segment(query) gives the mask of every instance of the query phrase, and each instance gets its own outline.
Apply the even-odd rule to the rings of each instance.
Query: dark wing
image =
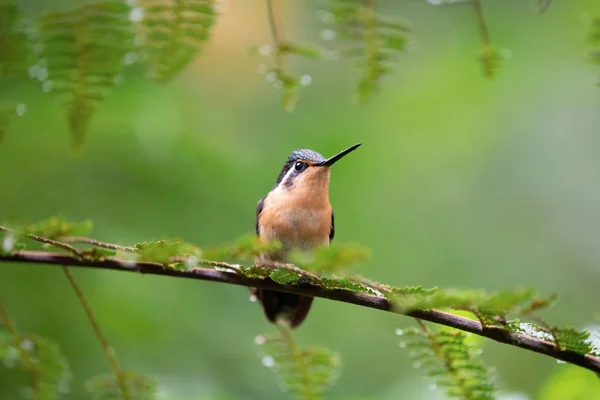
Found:
[[[335,233],[334,215],[334,211],[332,209],[331,218],[331,224],[329,236],[329,241],[331,242],[334,237]]]
[[[256,217],[255,226],[256,234],[259,235],[259,217],[262,211],[264,203],[266,196],[265,196],[258,201],[256,211]]]

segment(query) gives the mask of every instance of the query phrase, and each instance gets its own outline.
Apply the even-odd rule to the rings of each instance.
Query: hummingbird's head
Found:
[[[320,154],[312,150],[306,149],[295,150],[290,154],[281,171],[277,179],[276,188],[280,188],[283,190],[290,190],[304,192],[308,194],[316,192],[323,189],[327,190],[329,186],[330,169],[332,165],[343,157],[359,147],[362,143],[358,143],[343,151],[327,159]]]

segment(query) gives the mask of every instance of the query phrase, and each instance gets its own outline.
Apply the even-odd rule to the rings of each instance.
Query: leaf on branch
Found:
[[[396,288],[392,288],[392,293],[396,295],[410,295],[427,296],[431,296],[437,293],[438,288],[436,287],[428,289],[424,289],[421,285],[417,286],[408,286]]]
[[[33,398],[40,400],[53,400],[61,398],[64,393],[68,392],[71,375],[67,361],[58,345],[46,338],[35,335],[22,336],[17,348],[9,335],[0,332],[0,357],[3,361],[4,365],[10,368],[18,366],[30,374],[32,378],[32,384],[30,390]]]
[[[294,398],[303,399],[321,399],[328,388],[335,384],[339,376],[340,360],[339,355],[326,348],[298,348],[288,335],[273,335],[256,337],[256,342],[260,347],[262,354],[262,364],[272,370],[277,376],[279,384],[283,391],[290,393]]]
[[[143,375],[133,371],[123,371],[123,377],[131,400],[153,400],[157,398],[157,383],[153,380]],[[116,380],[114,375],[106,375],[95,376],[86,382],[86,388],[91,395],[93,400],[121,400],[123,397],[121,390]]]
[[[155,262],[167,266],[174,264],[172,258],[175,257],[199,257],[202,255],[202,251],[194,245],[182,241],[178,241],[158,240],[160,241],[138,243],[134,246],[138,251],[136,260],[141,261]]]
[[[211,29],[215,22],[216,15],[212,1],[206,0],[142,0],[139,4],[144,13],[140,25],[141,37],[143,42],[141,50],[144,62],[148,69],[149,76],[156,81],[164,83],[172,79],[192,61],[200,52],[202,47],[209,38]]]
[[[331,290],[348,290],[354,292],[373,294],[383,296],[382,294],[371,288],[361,283],[352,280],[348,278],[343,278],[323,277],[319,283],[320,283],[322,287]]]
[[[566,327],[564,328],[553,328],[552,331],[556,340],[557,344],[561,350],[569,350],[581,354],[598,354],[598,350],[590,340],[590,332],[586,330],[578,330],[571,327]]]
[[[398,289],[393,290],[392,301],[396,310],[400,312],[408,312],[412,310],[433,309],[446,309],[468,311],[476,315],[483,325],[495,325],[506,318],[508,314],[524,314],[549,306],[556,296],[552,296],[548,299],[537,298],[532,290],[522,290],[502,291],[494,293],[488,293],[484,291],[467,291],[432,289],[427,290],[417,287],[414,291]]]
[[[375,1],[326,0],[324,10],[326,16],[324,20],[332,24],[337,36],[347,44],[341,50],[343,56],[357,60],[357,64],[361,74],[355,99],[360,104],[366,104],[380,88],[381,79],[390,73],[400,54],[405,51],[407,46],[409,29],[406,23],[398,19],[377,13],[374,8]]]
[[[262,253],[275,252],[281,248],[281,243],[277,241],[266,242],[261,240],[255,235],[247,235],[238,239],[235,243],[219,246],[209,247],[204,249],[204,257],[215,260],[232,259],[242,261],[254,261],[254,259]]]
[[[284,285],[293,284],[297,283],[300,278],[300,274],[284,269],[279,268],[272,271],[269,276],[272,280],[280,284]]]
[[[41,62],[48,71],[43,84],[43,89],[64,97],[73,149],[78,149],[82,146],[96,103],[103,99],[108,90],[115,85],[123,69],[125,55],[133,50],[133,30],[129,20],[130,8],[125,2],[116,0],[106,0],[85,4],[75,10],[51,13],[40,18],[40,29],[43,48]]]
[[[80,222],[71,222],[66,220],[60,216],[53,216],[46,220],[41,221],[37,223],[26,225],[22,231],[22,233],[40,236],[50,239],[56,239],[68,236],[88,236],[91,232],[93,227],[93,223],[90,219]]]
[[[405,341],[401,342],[401,346],[410,349],[410,355],[415,361],[415,366],[426,368],[428,375],[436,380],[437,385],[446,389],[448,396],[461,399],[478,400],[493,400],[494,385],[492,385],[489,371],[480,361],[480,350],[467,340],[469,334],[455,330],[442,329],[435,331],[430,329],[423,325],[421,330],[413,327],[400,332],[406,337]]]
[[[262,277],[268,277],[274,271],[272,270],[274,269],[265,267],[258,265],[254,265],[248,268],[241,266],[240,267],[241,270],[245,276],[252,279]]]
[[[116,255],[117,251],[105,248],[93,247],[93,248],[82,250],[80,251],[83,258],[87,260],[96,261],[102,261],[106,257],[111,257]]]
[[[343,245],[337,244],[330,247],[324,246],[318,248],[310,252],[306,252],[295,249],[290,254],[290,260],[293,264],[302,266],[305,270],[325,273],[326,272],[338,272],[343,268],[353,264],[367,260],[371,257],[371,253],[369,249],[360,246],[355,244]]]

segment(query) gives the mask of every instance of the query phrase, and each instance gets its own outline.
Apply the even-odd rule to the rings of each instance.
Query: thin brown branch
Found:
[[[175,263],[188,263],[193,260],[193,267],[200,265],[227,269],[235,272],[239,274],[243,274],[243,273],[239,265],[224,262],[216,261],[201,259],[195,259],[188,257],[180,256],[170,257],[170,260]]]
[[[231,272],[227,272],[206,268],[197,268],[190,270],[179,270],[163,267],[160,263],[127,261],[112,257],[108,257],[101,260],[90,260],[82,259],[66,254],[36,251],[21,251],[6,255],[0,255],[0,262],[21,262],[46,264],[60,266],[89,267],[203,280],[239,285],[323,298],[380,310],[397,313],[388,299],[368,294],[336,289],[330,290],[312,284],[290,285],[281,285],[269,279],[251,278]],[[484,326],[478,321],[437,310],[416,310],[405,313],[404,315],[447,326],[488,338],[496,341],[542,354],[600,373],[600,357],[580,354],[569,350],[563,350],[553,343],[525,334],[513,332],[498,326]]]
[[[80,250],[66,243],[47,238],[32,234],[26,233],[25,232],[24,236],[35,241],[62,249],[72,253],[80,257],[83,255]],[[9,228],[0,225],[0,231],[9,232],[14,232]]]
[[[76,282],[69,269],[65,266],[63,266],[63,271],[69,281],[77,296],[98,339],[108,360],[118,386],[123,396],[123,400],[129,400],[131,399],[123,371],[119,367],[114,350],[102,332],[93,312],[82,291]]]
[[[489,47],[491,43],[489,33],[483,12],[482,1],[480,0],[473,0],[472,2],[475,12],[478,27],[481,37],[483,43],[485,47]]]
[[[276,18],[273,6],[273,0],[266,0],[267,13],[271,36],[273,44],[274,50],[274,56],[278,70],[283,70],[283,58],[281,52],[281,47],[282,41],[277,25]]]
[[[108,243],[96,240],[91,238],[78,236],[68,236],[66,237],[62,237],[61,240],[64,243],[83,243],[98,247],[117,251],[121,251],[134,252],[139,251],[134,247],[117,245],[117,244]]]

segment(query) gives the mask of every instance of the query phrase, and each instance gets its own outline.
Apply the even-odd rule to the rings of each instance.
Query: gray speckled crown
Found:
[[[309,149],[299,149],[293,151],[288,157],[278,177],[276,182],[276,186],[280,183],[287,172],[298,160],[305,160],[311,163],[316,163],[321,162],[327,160],[321,154]]]
[[[290,162],[295,162],[302,159],[313,163],[321,162],[327,160],[321,154],[309,149],[300,149],[292,152],[289,156],[286,163]]]

